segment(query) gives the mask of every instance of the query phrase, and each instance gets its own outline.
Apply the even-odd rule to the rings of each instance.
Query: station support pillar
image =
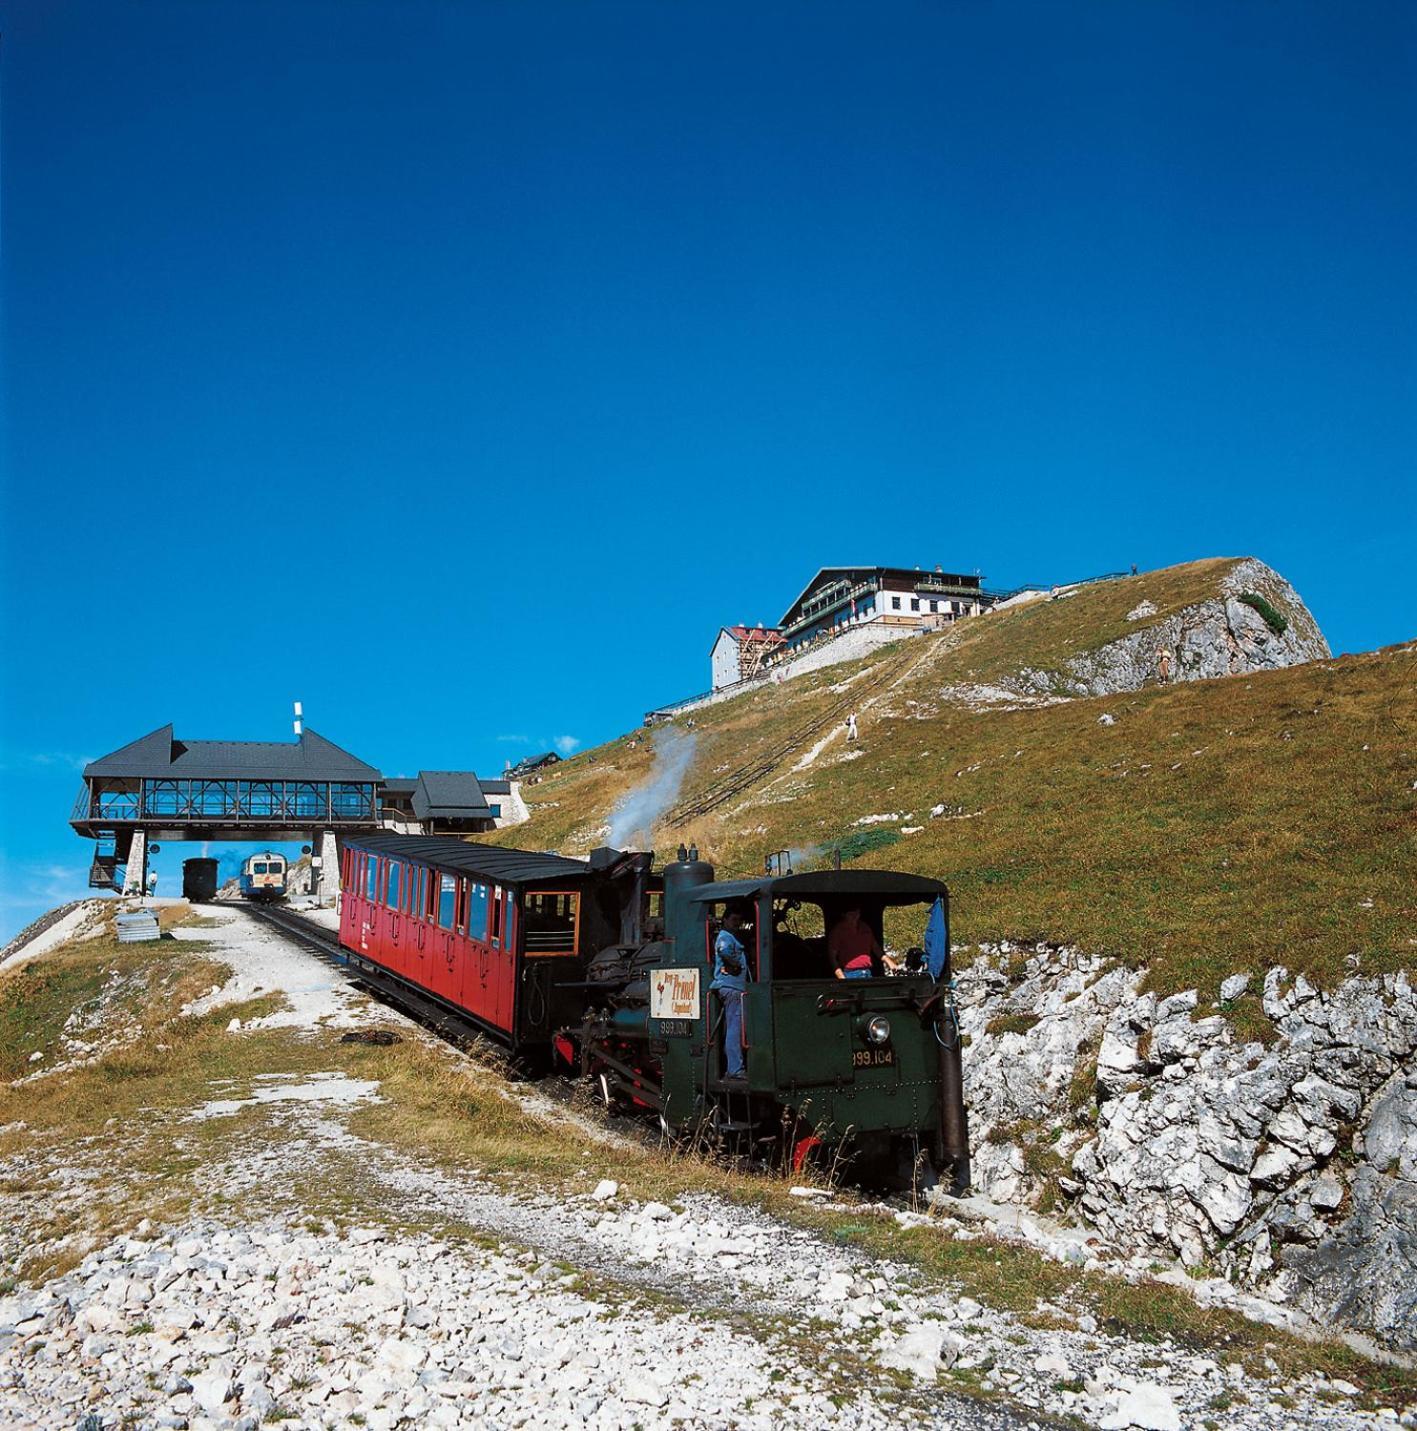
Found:
[[[122,894],[142,896],[147,893],[146,881],[147,869],[146,832],[140,829],[133,832],[126,862]]]
[[[320,862],[313,870],[314,880],[314,893],[319,907],[335,907],[339,891],[339,857],[335,833],[331,830],[319,831],[314,851]]]

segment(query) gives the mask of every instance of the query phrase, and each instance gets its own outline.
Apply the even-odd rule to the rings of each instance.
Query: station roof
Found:
[[[492,819],[492,814],[475,773],[463,771],[420,771],[412,796],[413,812],[422,820],[442,818],[475,818]]]
[[[294,742],[184,741],[176,738],[171,723],[85,766],[83,776],[165,779],[239,779],[369,783],[381,780],[381,772],[309,729]]]
[[[555,855],[474,843],[447,836],[408,836],[378,833],[350,837],[345,844],[389,857],[415,861],[437,868],[474,875],[503,884],[525,884],[585,878],[590,872],[587,862]]]

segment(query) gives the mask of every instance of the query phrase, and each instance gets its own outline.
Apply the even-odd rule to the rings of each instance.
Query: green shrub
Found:
[[[1264,620],[1274,634],[1281,635],[1287,630],[1288,620],[1268,601],[1259,593],[1247,592],[1239,595],[1238,600],[1254,609]]]
[[[825,850],[828,856],[838,851],[843,862],[854,860],[868,853],[891,846],[899,842],[901,837],[898,831],[887,829],[868,829],[849,834],[826,845]]]

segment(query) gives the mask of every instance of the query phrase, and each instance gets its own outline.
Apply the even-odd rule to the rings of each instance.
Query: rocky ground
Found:
[[[315,1072],[196,1079],[177,1104],[149,1109],[143,1130],[177,1157],[201,1149],[185,1203],[96,1240],[70,1230],[68,1269],[45,1280],[15,1279],[0,1301],[0,1426],[342,1427],[347,1426],[744,1427],[1041,1426],[1066,1422],[1109,1428],[1368,1426],[1417,1419],[1417,1407],[1358,1408],[1358,1387],[1334,1376],[1281,1374],[1277,1361],[1118,1335],[1071,1298],[1033,1304],[1027,1315],[995,1309],[908,1263],[880,1259],[828,1235],[695,1187],[688,1164],[679,1196],[652,1197],[614,1134],[598,1126],[584,1164],[562,1187],[410,1153],[373,1137],[357,1116],[395,1095],[375,1081],[333,1067]],[[427,1035],[349,988],[338,971],[229,910],[189,934],[233,969],[226,987],[197,1001],[205,1011],[280,988],[289,997],[229,1028],[227,1040],[382,1027],[413,1043]],[[122,1126],[80,1143],[10,1125],[0,1166],[5,1205],[0,1250],[6,1268],[21,1268],[111,1182]],[[838,1208],[842,1219],[885,1217],[969,1243],[982,1235],[963,1207],[932,1213],[874,1209],[820,1190],[799,1189],[800,1200]],[[521,1118],[576,1121],[580,1115],[471,1064],[467,1074],[516,1102]]]
[[[959,979],[963,1026],[974,1041],[966,1069],[979,1188],[1000,1202],[1057,1201],[1082,1213],[1108,1244],[1140,1258],[1177,1257],[1201,1294],[1232,1303],[1258,1292],[1271,1304],[1261,1310],[1275,1324],[1304,1317],[1354,1328],[1401,1352],[1417,1352],[1417,991],[1405,974],[1350,978],[1328,993],[1281,967],[1227,978],[1218,999],[1203,1009],[1195,989],[1163,998],[1141,991],[1143,975],[1064,947],[1012,947],[987,949]]]

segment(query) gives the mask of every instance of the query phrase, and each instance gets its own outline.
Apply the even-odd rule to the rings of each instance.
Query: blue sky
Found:
[[[859,561],[980,569],[997,586],[1252,552],[1296,582],[1338,651],[1417,636],[1412,577],[1416,436],[1417,10],[1407,4],[452,5],[443,3],[89,4],[25,0],[8,7],[0,61],[4,700],[0,763],[6,790],[0,935],[79,887],[91,848],[66,827],[81,762],[170,720],[188,737],[283,738],[296,697],[313,727],[387,771],[472,766],[484,772],[559,736],[589,744],[628,728],[648,706],[707,685],[707,650],[719,623],[776,618],[817,565]]]

